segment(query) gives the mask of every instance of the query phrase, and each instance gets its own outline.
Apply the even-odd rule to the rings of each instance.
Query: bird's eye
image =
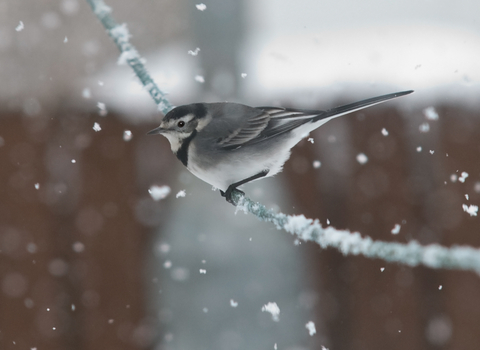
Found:
[[[177,124],[177,126],[181,128],[185,126],[185,122],[183,121],[179,121]]]

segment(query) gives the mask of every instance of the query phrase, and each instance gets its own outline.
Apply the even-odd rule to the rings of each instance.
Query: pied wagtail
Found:
[[[414,92],[410,90],[375,97],[331,109],[326,111],[297,109],[274,107],[252,107],[235,103],[196,103],[177,107],[168,112],[161,122],[160,126],[152,130],[147,134],[161,134],[167,138],[175,155],[194,175],[218,189],[228,202],[232,203],[232,193],[239,186],[260,178],[274,175],[281,171],[284,164],[288,159],[292,148],[310,132],[334,118]]]

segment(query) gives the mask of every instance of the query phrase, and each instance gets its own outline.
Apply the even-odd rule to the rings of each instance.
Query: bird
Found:
[[[236,189],[240,186],[255,180],[275,175],[280,172],[291,153],[291,149],[312,131],[333,119],[395,98],[410,94],[414,90],[408,90],[375,97],[326,110],[315,110],[275,107],[252,107],[234,102],[194,103],[175,107],[166,114],[158,127],[148,132],[148,134],[160,134],[167,138],[174,154],[192,174],[220,190],[221,195],[230,203],[236,205],[231,195],[236,191],[244,195],[243,191]]]

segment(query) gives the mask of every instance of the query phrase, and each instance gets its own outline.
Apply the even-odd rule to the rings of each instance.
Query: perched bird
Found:
[[[232,203],[232,192],[244,184],[263,177],[272,176],[281,171],[291,152],[291,148],[315,129],[332,119],[391,99],[409,94],[414,91],[404,91],[367,99],[324,111],[271,107],[252,107],[235,103],[196,103],[177,107],[168,112],[161,122],[160,126],[152,130],[147,134],[161,134],[167,138],[175,155],[195,176],[219,189],[228,202]]]

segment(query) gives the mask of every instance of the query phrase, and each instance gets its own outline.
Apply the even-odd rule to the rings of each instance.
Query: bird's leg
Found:
[[[240,181],[232,184],[230,185],[229,186],[225,192],[221,191],[220,190],[221,196],[226,198],[227,202],[234,204],[234,203],[231,197],[233,192],[233,191],[237,191],[241,193],[242,194],[244,194],[244,192],[237,189],[237,187],[249,182],[265,176],[268,174],[269,170],[270,169],[266,169],[261,172],[257,174]]]

